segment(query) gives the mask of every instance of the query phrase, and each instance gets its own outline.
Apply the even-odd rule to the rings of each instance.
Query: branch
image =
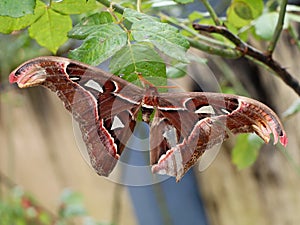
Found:
[[[270,42],[268,47],[267,48],[267,53],[268,55],[272,55],[282,30],[284,22],[284,19],[286,11],[287,0],[282,0],[281,2],[279,15],[277,23],[274,34],[271,41]]]
[[[271,56],[272,55],[265,55],[265,54],[244,42],[237,36],[232,33],[224,27],[218,26],[212,26],[196,24],[193,24],[194,29],[199,31],[203,31],[211,33],[216,33],[220,34],[228,39],[233,43],[235,44],[237,50],[241,52],[245,57],[250,57],[266,65],[270,68],[289,86],[300,96],[300,86],[298,81],[284,68],[276,61],[275,62]]]
[[[191,46],[203,51],[207,52],[211,54],[219,55],[223,57],[230,58],[237,58],[241,57],[242,54],[231,46],[220,41],[213,39],[210,38],[201,34],[190,27],[186,25],[181,21],[175,18],[174,18],[162,13],[158,13],[162,21],[166,21],[170,24],[172,24],[188,32],[192,35],[192,39],[191,37],[186,37],[186,38],[189,42]]]
[[[197,40],[187,37],[185,38],[190,42],[190,46],[205,52],[208,52],[209,54],[218,55],[222,57],[230,58],[234,59],[239,58],[242,56],[242,53],[236,50],[231,48],[227,48],[212,44],[213,43],[208,43],[205,41],[201,40]]]

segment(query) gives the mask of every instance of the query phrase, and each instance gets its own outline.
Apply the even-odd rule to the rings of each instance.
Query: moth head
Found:
[[[59,62],[57,57],[41,57],[26,62],[21,65],[13,71],[10,73],[9,78],[10,83],[17,83],[20,88],[24,88],[36,86],[43,84],[46,80],[48,76],[51,76],[51,73],[55,73],[56,72],[52,69],[55,68],[64,68],[64,65],[68,63],[61,60],[61,58]],[[58,65],[56,64],[62,65],[62,67],[54,67],[54,65]]]
[[[46,77],[46,70],[38,63],[29,61],[23,64],[17,68],[9,75],[9,79],[10,83],[17,83],[20,88],[23,88],[35,86],[42,84],[45,81]]]

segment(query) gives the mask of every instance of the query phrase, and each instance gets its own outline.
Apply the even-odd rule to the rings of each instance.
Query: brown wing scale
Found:
[[[55,57],[40,57],[24,63],[11,73],[9,79],[11,83],[17,83],[20,88],[42,85],[55,92],[64,103],[67,110],[71,112],[75,119],[79,124],[89,155],[92,166],[99,175],[108,176],[114,168],[134,129],[139,111],[143,113],[142,120],[150,124],[150,161],[154,173],[173,175],[178,181],[190,169],[207,149],[225,140],[231,134],[246,133],[253,132],[260,136],[265,142],[269,142],[271,132],[274,137],[274,144],[279,140],[282,145],[286,146],[287,138],[279,119],[273,111],[263,104],[252,99],[238,96],[215,93],[158,93],[156,87],[150,86],[144,90],[118,77],[91,66],[65,58]],[[153,120],[149,119],[154,115]]]

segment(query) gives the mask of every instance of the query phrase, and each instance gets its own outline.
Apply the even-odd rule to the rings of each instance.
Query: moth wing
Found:
[[[73,117],[78,123],[87,149],[91,164],[97,173],[100,175],[108,176],[114,167],[130,136],[135,125],[136,113],[140,106],[140,102],[143,96],[143,90],[136,86],[114,75],[108,73],[100,69],[69,59],[58,57],[40,57],[27,61],[21,65],[11,73],[9,79],[11,83],[16,82],[20,88],[24,88],[28,87],[41,85],[55,92],[62,101],[66,109],[72,113]]]
[[[160,118],[164,118],[164,123],[168,124],[169,129],[175,129],[177,134],[176,145],[169,148],[164,143],[159,151],[164,153],[157,160],[152,168],[153,172],[175,176],[177,180],[180,180],[187,170],[195,164],[200,156],[208,149],[224,141],[230,134],[247,133],[255,133],[262,138],[265,142],[269,142],[271,133],[273,133],[274,139],[274,145],[278,140],[285,146],[287,143],[287,139],[280,121],[276,114],[269,108],[265,105],[255,100],[249,98],[232,95],[213,93],[174,93],[170,94],[161,94],[157,114]],[[160,125],[156,123],[151,125],[151,129],[155,129]],[[164,138],[162,143],[167,142]]]

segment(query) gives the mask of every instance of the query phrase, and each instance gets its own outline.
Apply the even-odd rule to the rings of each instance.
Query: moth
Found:
[[[254,132],[267,143],[270,139],[270,134],[273,133],[274,145],[279,141],[285,147],[288,141],[286,134],[280,121],[276,114],[264,104],[249,98],[233,95],[216,93],[198,92],[168,93],[159,93],[156,87],[148,84],[146,88],[141,88],[121,78],[94,67],[66,58],[49,56],[36,58],[22,64],[10,74],[9,79],[10,83],[17,83],[20,88],[26,88],[41,85],[55,92],[78,123],[86,146],[91,164],[97,173],[102,176],[107,176],[112,172],[130,137],[139,118],[150,125],[150,161],[153,173],[164,174],[175,177],[178,182],[184,175],[197,161],[206,150],[224,141],[230,134],[247,133]]]

